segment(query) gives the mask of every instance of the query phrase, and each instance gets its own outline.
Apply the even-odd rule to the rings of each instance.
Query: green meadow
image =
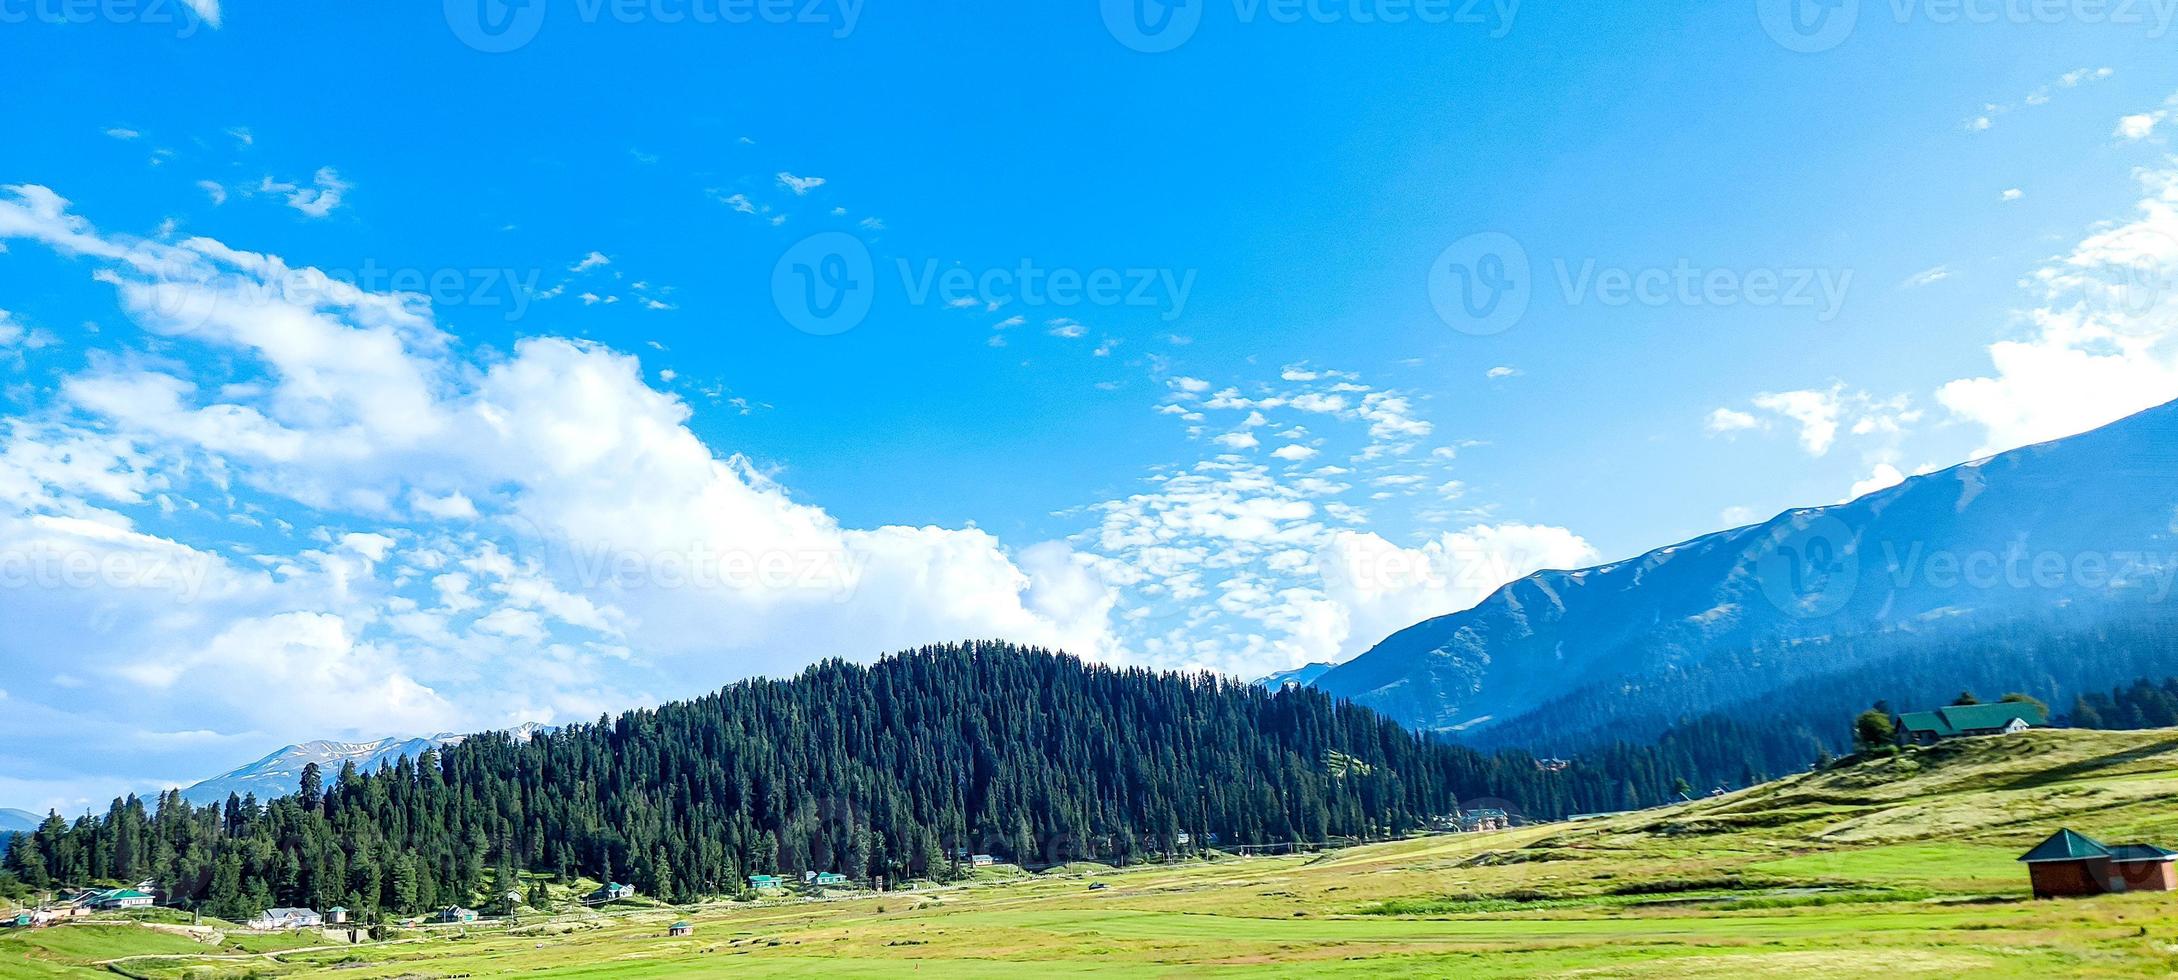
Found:
[[[0,933],[0,977],[340,977],[344,978],[782,976],[839,977],[1230,976],[1721,977],[1747,975],[1937,977],[2166,976],[2178,974],[2178,895],[2140,894],[2035,902],[2016,856],[2061,825],[2104,839],[2178,845],[2178,730],[2136,732],[2050,731],[1952,744],[1759,786],[1730,796],[1589,822],[1406,840],[1317,855],[1237,858],[1116,870],[1078,865],[1035,876],[1000,868],[966,884],[869,895],[664,908],[644,905],[416,935],[380,944],[295,949],[298,939],[230,933],[192,937],[141,925],[89,925]],[[667,926],[685,918],[696,935],[668,939]]]

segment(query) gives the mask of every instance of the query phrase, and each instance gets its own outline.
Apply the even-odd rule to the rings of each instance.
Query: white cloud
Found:
[[[777,182],[783,187],[789,190],[797,196],[802,196],[826,183],[826,179],[821,177],[805,177],[782,171],[776,175]]]
[[[1801,445],[1810,456],[1826,455],[1837,436],[1840,410],[1837,393],[1832,391],[1803,390],[1759,395],[1753,402],[1758,407],[1785,417],[1799,424]]]
[[[140,138],[141,134],[136,130],[119,127],[105,129],[105,135],[118,140],[127,141],[132,141]]]
[[[2025,333],[1989,345],[1990,374],[1957,380],[1941,385],[1936,398],[1954,416],[1984,429],[1983,453],[1992,453],[2081,432],[2170,400],[2178,390],[2178,298],[2169,286],[2178,280],[2178,169],[2141,172],[2143,195],[2131,220],[2098,225],[2067,253],[2052,259],[2030,277],[2039,305],[2022,313]]]
[[[217,182],[209,180],[201,180],[195,185],[205,192],[208,197],[215,206],[223,205],[228,200],[228,193],[224,186]]]
[[[1439,536],[1415,548],[1401,548],[1373,533],[1343,531],[1333,534],[1317,555],[1328,598],[1340,609],[1345,626],[1336,657],[1357,655],[1387,635],[1423,620],[1470,608],[1503,585],[1542,569],[1573,569],[1594,564],[1600,557],[1587,541],[1562,528],[1507,523],[1499,526],[1479,525]]]
[[[2005,202],[2014,202],[2022,199],[2024,195],[2022,190],[2018,188],[2009,188],[2002,191],[2000,195],[2000,199]]]
[[[216,29],[222,26],[221,9],[220,0],[183,0],[206,24]]]
[[[1953,276],[1956,270],[1948,265],[1938,265],[1921,271],[1909,277],[1901,284],[1901,288],[1916,288],[1931,285],[1945,280]]]
[[[2129,115],[2120,119],[2114,135],[2126,140],[2142,140],[2151,137],[2158,124],[2167,116],[2166,112],[2153,112]]]
[[[291,182],[276,182],[269,176],[263,179],[258,189],[259,193],[285,194],[287,206],[311,218],[324,218],[340,205],[346,192],[352,189],[352,185],[343,180],[335,168],[322,167],[313,175],[313,186],[303,187]]]
[[[1274,457],[1291,462],[1299,462],[1308,460],[1320,454],[1318,449],[1296,443],[1282,446],[1272,452]]]
[[[611,264],[611,259],[600,252],[592,250],[570,267],[570,271],[578,274]]]
[[[1720,408],[1711,413],[1706,422],[1706,430],[1713,434],[1722,434],[1743,431],[1759,427],[1761,423],[1753,414],[1726,408]]]
[[[28,239],[77,257],[166,346],[205,355],[148,366],[113,357],[63,381],[70,417],[39,428],[0,428],[0,542],[171,556],[167,567],[199,570],[192,600],[177,608],[165,583],[135,587],[124,627],[100,634],[84,624],[118,601],[110,586],[57,595],[0,594],[0,616],[25,643],[68,646],[85,672],[105,671],[129,685],[187,693],[229,724],[295,737],[470,725],[517,699],[572,717],[657,696],[635,685],[668,684],[673,695],[748,674],[793,669],[818,656],[877,652],[966,637],[1005,637],[1104,658],[1117,655],[1092,563],[1058,544],[1019,554],[976,528],[846,527],[734,455],[717,453],[690,429],[687,404],[647,385],[636,358],[587,341],[537,336],[471,360],[416,299],[370,292],[205,238],[174,245],[100,233],[44,188],[15,187],[0,195],[0,239]],[[108,506],[208,494],[226,508],[348,525],[309,530],[321,543],[226,560],[218,551],[148,536]],[[283,694],[271,700],[230,679],[238,674],[269,679]],[[189,363],[242,372],[246,384],[189,374]],[[627,666],[604,666],[597,648],[636,652]],[[403,517],[423,522],[419,531],[384,526]]]
[[[1487,377],[1494,380],[1521,376],[1523,373],[1520,369],[1508,366],[1498,366],[1490,369],[1487,373]]]
[[[1870,477],[1853,484],[1844,502],[1860,498],[1869,494],[1895,486],[1903,482],[1905,475],[1894,465],[1887,463],[1878,463]]]

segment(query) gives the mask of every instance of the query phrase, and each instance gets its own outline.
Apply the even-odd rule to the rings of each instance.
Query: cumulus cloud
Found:
[[[2051,259],[2029,277],[2038,304],[2022,312],[2023,332],[1989,345],[1990,373],[1952,381],[1938,388],[1937,401],[1956,418],[1977,425],[1985,432],[1981,453],[1992,453],[2081,432],[2169,400],[2178,392],[2178,298],[2171,285],[2178,280],[2178,169],[2159,169],[2139,174],[2143,194],[2131,219],[2098,225],[2066,252]]]
[[[1373,533],[1343,531],[1333,534],[1316,555],[1328,598],[1340,609],[1345,628],[1339,656],[1355,656],[1382,638],[1422,620],[1470,608],[1504,585],[1539,570],[1580,568],[1596,563],[1600,556],[1587,541],[1563,528],[1517,524],[1479,525],[1440,535],[1414,548],[1402,548]]]
[[[63,381],[51,419],[0,428],[0,548],[109,553],[144,575],[55,592],[0,591],[0,616],[11,623],[10,659],[66,647],[76,671],[107,677],[114,697],[184,692],[188,698],[131,707],[149,720],[184,701],[204,716],[189,727],[266,731],[267,738],[360,735],[498,723],[504,711],[572,718],[803,663],[972,637],[1004,637],[1106,658],[1115,654],[1106,614],[1113,600],[1098,564],[1057,543],[1018,552],[976,528],[847,527],[736,455],[717,452],[689,428],[690,408],[675,395],[649,387],[636,357],[591,342],[543,335],[482,357],[461,353],[420,298],[373,292],[203,237],[172,244],[102,233],[48,189],[25,186],[0,190],[0,237],[73,255],[164,348],[200,351],[190,359],[105,356]],[[239,520],[295,526],[237,549],[187,521],[151,530],[162,508],[230,511]],[[234,676],[270,678],[281,698],[253,696]]]

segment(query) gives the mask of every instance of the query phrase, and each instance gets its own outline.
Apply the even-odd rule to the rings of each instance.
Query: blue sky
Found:
[[[1171,51],[1136,50],[1123,3],[767,6],[531,0],[502,35],[477,34],[471,6],[178,2],[81,8],[0,1],[0,42],[13,90],[0,108],[0,574],[0,667],[0,805],[72,808],[207,775],[290,741],[584,718],[810,662],[974,636],[1048,643],[1112,661],[1257,674],[1357,653],[1401,625],[1459,608],[1526,570],[1609,559],[2123,416],[2178,389],[2166,272],[2178,260],[2170,2],[2101,9],[1847,3],[1812,37],[1765,31],[1771,0],[1664,11],[1546,3],[1434,7],[1401,24],[1376,0],[1306,6],[1196,0]],[[1457,287],[1485,253],[1529,270],[1496,320],[1467,320]],[[867,303],[812,321],[808,276]],[[1066,279],[1114,284],[1109,295],[1045,293]],[[1664,287],[1642,299],[1614,295],[1615,279]]]

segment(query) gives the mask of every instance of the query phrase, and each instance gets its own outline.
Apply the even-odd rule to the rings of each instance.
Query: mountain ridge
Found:
[[[2088,621],[2164,607],[2178,566],[2178,403],[2170,403],[2078,435],[1972,460],[1837,505],[1788,509],[1766,522],[1717,531],[1592,568],[1541,571],[1507,584],[1471,608],[1414,624],[1318,678],[1314,686],[1384,712],[1414,727],[1480,739],[1571,697],[1624,687],[1638,704],[1642,692],[1704,676],[1721,653],[1766,652],[1775,676],[1765,679],[1742,669],[1750,698],[1808,675],[1824,665],[1794,659],[1788,651],[1887,632],[1915,638],[2055,613]],[[1571,718],[1569,730],[1603,721]]]
[[[427,736],[394,736],[368,742],[344,742],[333,740],[317,740],[287,745],[252,762],[182,789],[183,798],[197,804],[222,802],[229,796],[256,796],[261,802],[296,792],[302,772],[309,763],[317,762],[328,783],[344,763],[354,762],[359,769],[371,770],[404,757],[413,758],[427,751],[457,745],[470,736],[446,731]],[[520,742],[557,729],[534,722],[503,730]]]

